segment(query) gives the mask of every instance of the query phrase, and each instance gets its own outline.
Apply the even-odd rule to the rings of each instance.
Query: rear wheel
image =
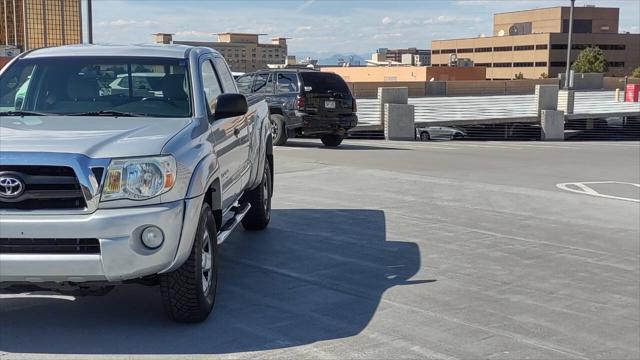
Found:
[[[430,140],[430,136],[428,132],[425,131],[420,133],[420,137],[421,141],[428,141]]]
[[[251,206],[245,217],[243,218],[242,223],[244,228],[251,231],[262,230],[266,228],[270,221],[271,212],[272,182],[271,171],[269,162],[265,160],[265,165],[262,180],[259,186],[245,194],[245,199]]]
[[[215,222],[210,206],[205,203],[202,207],[199,221],[190,255],[183,265],[175,271],[160,275],[160,284],[163,303],[168,316],[177,322],[187,322],[191,323],[204,321],[211,312],[214,304],[216,292],[218,267],[217,258],[217,239]]]
[[[339,146],[342,142],[344,138],[343,136],[334,134],[327,134],[321,136],[321,140],[324,145],[328,147],[335,147]]]
[[[270,115],[271,129],[274,145],[279,146],[285,145],[288,139],[288,135],[287,130],[285,127],[285,121],[284,116],[278,114]]]

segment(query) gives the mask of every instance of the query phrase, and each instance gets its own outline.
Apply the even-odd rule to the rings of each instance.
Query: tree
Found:
[[[631,76],[634,78],[640,78],[640,66],[638,67],[633,71]]]
[[[522,72],[519,72],[519,73],[515,75],[515,79],[518,80],[523,80],[524,78],[524,76]]]
[[[547,73],[545,72],[544,72],[540,75],[540,79],[548,79],[549,77]]]
[[[572,68],[576,73],[603,73],[607,72],[608,68],[607,62],[604,53],[600,48],[596,47],[588,47],[581,52],[575,62],[573,63]]]

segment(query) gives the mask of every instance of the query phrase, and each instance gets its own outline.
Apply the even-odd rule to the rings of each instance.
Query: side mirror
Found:
[[[246,99],[244,95],[238,94],[223,94],[218,96],[216,101],[215,112],[213,115],[213,120],[217,120],[227,118],[240,116],[245,115],[248,111],[248,104]]]

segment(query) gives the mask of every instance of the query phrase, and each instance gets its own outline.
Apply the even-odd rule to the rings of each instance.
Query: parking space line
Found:
[[[640,184],[630,183],[626,182],[610,181],[601,181],[597,182],[583,182],[563,183],[555,185],[560,189],[571,192],[586,195],[610,199],[620,200],[640,203],[640,199],[629,198],[621,197],[610,195],[602,194],[596,191],[587,185],[604,184],[613,184],[630,185],[635,187],[640,188]],[[579,189],[572,188],[571,186],[578,188]]]

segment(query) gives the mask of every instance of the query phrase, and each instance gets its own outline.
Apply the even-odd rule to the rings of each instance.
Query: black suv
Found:
[[[344,80],[337,74],[306,69],[271,69],[247,74],[236,79],[241,94],[263,94],[269,106],[273,137],[275,145],[284,145],[290,136],[304,136],[319,137],[325,146],[335,147],[340,145],[347,131],[357,125],[356,102]]]

